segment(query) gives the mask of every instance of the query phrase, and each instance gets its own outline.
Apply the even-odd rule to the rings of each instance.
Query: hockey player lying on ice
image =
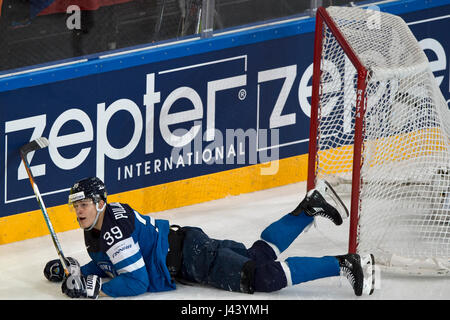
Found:
[[[356,295],[371,294],[374,288],[374,261],[372,255],[362,256],[351,254],[336,256],[312,257],[290,257],[283,261],[277,261],[277,255],[284,251],[313,221],[315,216],[321,216],[332,221],[336,226],[342,224],[342,219],[349,215],[345,206],[328,183],[324,181],[319,182],[316,189],[310,190],[297,208],[269,226],[261,233],[261,237],[248,249],[241,243],[230,240],[218,240],[209,238],[200,228],[171,226],[167,220],[157,220],[147,215],[142,215],[124,203],[107,203],[106,187],[100,179],[93,177],[76,182],[70,191],[69,204],[75,210],[80,227],[84,230],[85,245],[92,261],[81,267],[75,259],[67,257],[70,275],[66,278],[60,260],[53,260],[47,263],[44,269],[45,277],[51,281],[62,281],[62,292],[72,298],[86,297],[93,298],[104,295],[114,297],[139,295],[144,293],[172,290],[176,288],[175,279],[183,280],[208,285],[225,290],[248,293],[276,291],[288,286],[320,278],[344,275],[348,278]],[[335,205],[326,202],[324,196],[331,198]],[[102,283],[103,277],[111,277],[109,281]]]

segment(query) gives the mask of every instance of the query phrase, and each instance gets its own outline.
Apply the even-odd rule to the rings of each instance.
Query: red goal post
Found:
[[[330,29],[354,66],[357,71],[357,99],[356,103],[357,115],[355,123],[354,156],[352,175],[352,198],[350,212],[349,253],[356,253],[357,236],[359,191],[362,141],[363,127],[363,121],[366,99],[364,99],[367,81],[367,70],[361,62],[333,20],[329,15],[324,7],[319,7],[316,16],[313,74],[311,106],[310,138],[309,145],[308,173],[307,190],[315,188],[316,170],[316,164],[318,119],[319,100],[321,71],[323,30],[326,24]]]

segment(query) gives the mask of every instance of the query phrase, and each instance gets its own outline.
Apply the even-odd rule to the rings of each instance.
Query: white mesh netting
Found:
[[[414,273],[450,274],[450,112],[428,65],[427,57],[406,24],[400,17],[376,11],[345,7],[329,7],[327,11],[356,55],[368,71],[366,94],[366,111],[364,119],[364,132],[359,210],[358,252],[372,252],[378,264],[389,266],[391,270],[401,270]],[[323,27],[318,132],[317,140],[316,175],[318,179],[324,178],[336,184],[338,189],[348,193],[352,170],[357,78],[357,72],[326,23]]]

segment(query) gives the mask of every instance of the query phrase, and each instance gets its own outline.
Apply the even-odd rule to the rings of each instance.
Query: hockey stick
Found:
[[[69,273],[65,257],[63,253],[59,242],[51,222],[48,215],[44,202],[40,193],[37,185],[34,180],[27,158],[28,153],[47,147],[49,144],[48,140],[44,137],[41,137],[26,144],[20,148],[20,152],[21,158],[24,164],[32,187],[39,205],[42,212],[48,228],[50,232],[53,243],[55,247],[60,260],[64,269],[65,276],[69,276]]]

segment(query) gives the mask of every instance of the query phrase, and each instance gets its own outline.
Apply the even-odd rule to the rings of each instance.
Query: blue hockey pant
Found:
[[[195,227],[184,227],[186,232],[183,247],[183,262],[181,270],[181,277],[186,280],[230,291],[249,292],[242,289],[242,282],[243,272],[252,273],[245,275],[251,279],[251,292],[270,292],[282,289],[287,286],[330,276],[339,276],[340,270],[337,259],[331,256],[317,257],[290,257],[283,261],[277,261],[277,255],[285,250],[314,219],[304,214],[297,216],[287,214],[277,221],[268,226],[261,234],[261,240],[256,241],[249,249],[242,243],[231,240],[221,240],[213,239],[204,233],[202,229]]]

